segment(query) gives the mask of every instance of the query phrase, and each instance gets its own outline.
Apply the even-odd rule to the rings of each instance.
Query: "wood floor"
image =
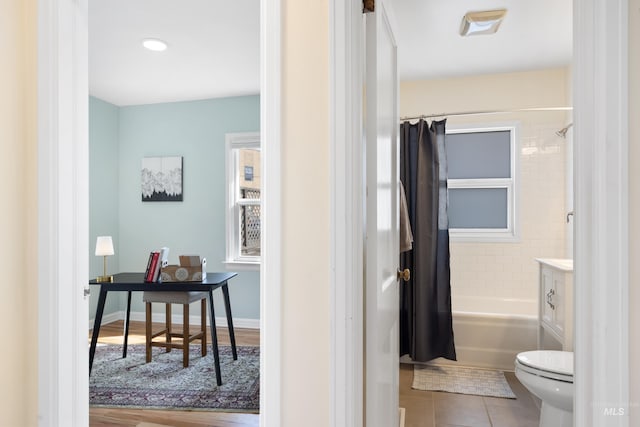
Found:
[[[119,426],[136,427],[155,427],[159,426],[184,427],[259,427],[259,416],[255,414],[246,414],[200,411],[156,410],[90,408],[90,427],[115,427]],[[98,342],[103,343],[122,344],[123,322],[119,321],[101,327]],[[260,338],[258,330],[235,328],[236,344],[242,346],[258,346]],[[145,323],[132,321],[130,325],[129,344],[145,343]],[[223,345],[229,345],[229,338],[226,328],[217,328],[219,343]],[[154,330],[161,329],[162,325],[157,323]]]

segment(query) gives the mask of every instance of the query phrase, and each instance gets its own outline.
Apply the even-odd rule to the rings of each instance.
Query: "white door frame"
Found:
[[[627,426],[629,409],[628,359],[629,337],[628,290],[628,176],[627,172],[628,130],[627,88],[628,0],[574,0],[574,146],[575,213],[575,275],[578,290],[575,294],[575,338],[576,360],[575,426]],[[331,197],[332,221],[332,388],[332,420],[335,426],[361,426],[362,394],[362,314],[361,247],[362,205],[354,202],[362,196],[361,182],[362,160],[359,129],[362,58],[359,43],[362,29],[358,24],[361,12],[355,2],[332,1],[330,14],[332,93],[331,105],[332,129],[332,172],[334,179]],[[614,408],[622,408],[625,416],[612,415],[621,413]]]
[[[627,0],[574,0],[574,59],[573,74],[574,118],[575,248],[575,315],[575,371],[574,422],[576,426],[629,426],[629,333],[628,184],[628,22],[629,5]]]
[[[83,289],[87,287],[89,246],[88,241],[88,96],[87,63],[87,0],[39,0],[38,5],[38,262],[38,314],[38,417],[40,426],[88,426],[88,364],[87,335],[88,303],[83,294]]]
[[[87,285],[89,247],[88,238],[88,21],[87,0],[38,0],[38,185],[39,222],[38,237],[39,314],[38,327],[38,415],[40,426],[60,426],[81,427],[89,424],[88,392],[88,359],[86,327],[89,306],[82,294]],[[281,304],[280,195],[280,131],[281,127],[280,92],[281,0],[261,0],[261,124],[263,169],[263,260],[261,268],[261,401],[260,422],[263,427],[280,427],[281,366],[280,308]]]
[[[330,5],[330,85],[331,127],[330,131],[331,221],[331,263],[330,302],[332,323],[330,332],[331,370],[331,425],[336,427],[363,426],[363,348],[364,342],[363,325],[364,230],[363,213],[364,194],[363,183],[363,159],[362,96],[364,61],[364,45],[362,0],[331,0]]]
[[[262,192],[261,222],[263,226],[261,233],[260,302],[260,426],[265,427],[281,427],[281,297],[282,241],[281,212],[281,65],[281,0],[261,0],[261,48],[260,72],[261,80],[261,147]]]

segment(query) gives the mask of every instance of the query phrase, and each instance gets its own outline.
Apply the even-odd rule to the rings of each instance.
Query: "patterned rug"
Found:
[[[182,368],[182,351],[177,348],[166,354],[162,348],[153,348],[152,363],[145,363],[145,345],[129,345],[127,358],[122,359],[122,347],[117,345],[99,345],[96,349],[93,367],[90,377],[89,394],[90,406],[99,407],[226,411],[233,412],[259,412],[259,347],[237,347],[239,360],[233,361],[230,346],[220,346],[220,360],[223,384],[219,388],[216,384],[213,355],[210,348],[206,357],[200,357],[200,345],[191,345],[189,367]]]
[[[414,365],[414,375],[412,388],[418,390],[437,391],[494,397],[514,399],[516,398],[505,377],[503,372],[483,369],[467,368],[453,366],[419,365]]]

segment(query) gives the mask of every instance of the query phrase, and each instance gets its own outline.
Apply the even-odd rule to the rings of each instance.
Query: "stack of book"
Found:
[[[164,247],[159,251],[152,251],[149,256],[147,267],[145,271],[145,282],[155,283],[159,281],[161,269],[168,264],[168,256],[169,248]]]

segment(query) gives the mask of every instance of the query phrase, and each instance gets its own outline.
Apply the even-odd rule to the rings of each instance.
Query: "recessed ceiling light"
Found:
[[[460,34],[463,36],[479,35],[486,34],[492,34],[497,31],[507,11],[506,9],[499,9],[501,10],[496,10],[473,12],[469,12],[463,16],[460,30]]]
[[[148,38],[143,40],[142,45],[146,48],[153,51],[163,51],[167,49],[167,43],[161,40],[157,39]]]

